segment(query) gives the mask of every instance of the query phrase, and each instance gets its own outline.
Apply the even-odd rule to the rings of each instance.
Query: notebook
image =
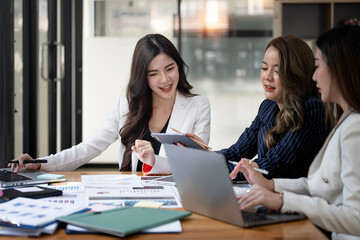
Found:
[[[122,237],[153,227],[174,221],[191,215],[191,212],[170,210],[166,209],[159,209],[136,207],[122,207],[100,212],[93,212],[77,214],[56,218],[58,219],[56,220],[95,231]]]
[[[235,225],[243,227],[249,227],[304,219],[306,216],[299,214],[282,214],[278,212],[268,210],[264,207],[260,207],[251,211],[240,211],[230,178],[225,158],[222,154],[172,145],[164,144],[165,149],[172,172],[178,189],[183,206],[187,210],[216,219]]]
[[[34,185],[47,183],[54,182],[59,182],[66,181],[66,179],[65,178],[55,179],[43,179],[39,179],[38,177],[47,173],[43,171],[36,171],[24,170],[26,169],[21,170],[17,173],[13,173],[10,168],[0,168],[0,186],[1,188],[10,187],[14,187],[30,185]]]

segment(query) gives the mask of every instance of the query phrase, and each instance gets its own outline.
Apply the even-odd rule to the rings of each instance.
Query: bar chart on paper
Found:
[[[86,193],[89,199],[89,205],[101,203],[114,205],[121,206],[132,206],[139,202],[149,201],[150,202],[159,202],[163,203],[163,207],[168,208],[178,208],[182,207],[180,200],[176,196],[171,186],[144,186],[146,187],[123,188],[119,189],[105,188],[100,189],[96,188],[87,188]]]
[[[182,207],[180,200],[174,186],[162,186],[149,184],[139,176],[126,174],[122,175],[119,175],[83,175],[82,179],[85,189],[85,193],[88,198],[88,202],[90,206],[94,204],[104,204],[120,206],[132,206],[140,202],[161,202],[164,208],[178,208]]]

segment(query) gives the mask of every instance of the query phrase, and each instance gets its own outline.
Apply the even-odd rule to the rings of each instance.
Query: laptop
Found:
[[[59,182],[66,181],[66,179],[65,178],[57,179],[38,179],[38,176],[42,175],[47,173],[43,171],[33,171],[24,169],[19,171],[20,172],[16,173],[11,172],[11,168],[0,168],[0,187],[2,188],[11,187],[15,187],[33,185],[44,184],[54,182]]]
[[[235,225],[242,227],[249,227],[276,223],[299,220],[306,217],[300,214],[282,214],[278,212],[269,210],[262,206],[250,211],[240,211],[230,178],[225,158],[222,154],[172,145],[164,144],[165,149],[168,159],[180,196],[183,205],[186,210],[190,211],[216,219]]]

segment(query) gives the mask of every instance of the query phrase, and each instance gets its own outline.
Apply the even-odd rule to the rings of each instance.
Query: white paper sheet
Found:
[[[120,206],[132,206],[140,201],[157,201],[164,202],[162,208],[181,208],[182,206],[180,200],[176,194],[171,186],[162,186],[157,185],[153,186],[136,187],[122,188],[86,188],[86,194],[88,197],[88,202],[90,206],[93,204],[106,204]]]
[[[84,193],[85,189],[83,183],[81,182],[61,182],[57,183],[52,183],[47,186],[49,188],[53,189],[62,190],[64,194],[65,193]]]
[[[45,198],[41,198],[42,201],[48,202],[53,204],[62,205],[79,205],[88,206],[88,199],[85,193],[77,193],[72,194],[64,193],[63,195],[59,196],[49,197]]]
[[[134,174],[116,174],[114,175],[83,175],[81,176],[82,180],[83,183],[86,188],[97,188],[101,187],[112,188],[117,188],[138,187],[142,187],[142,183],[140,177]]]

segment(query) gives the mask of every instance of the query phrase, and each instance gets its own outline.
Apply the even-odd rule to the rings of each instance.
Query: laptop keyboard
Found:
[[[0,181],[7,182],[18,181],[27,180],[31,180],[31,178],[26,177],[22,175],[17,174],[7,170],[1,170],[0,173]]]
[[[245,222],[255,222],[260,221],[267,220],[270,218],[267,215],[263,214],[256,213],[252,212],[243,211],[242,214]]]

